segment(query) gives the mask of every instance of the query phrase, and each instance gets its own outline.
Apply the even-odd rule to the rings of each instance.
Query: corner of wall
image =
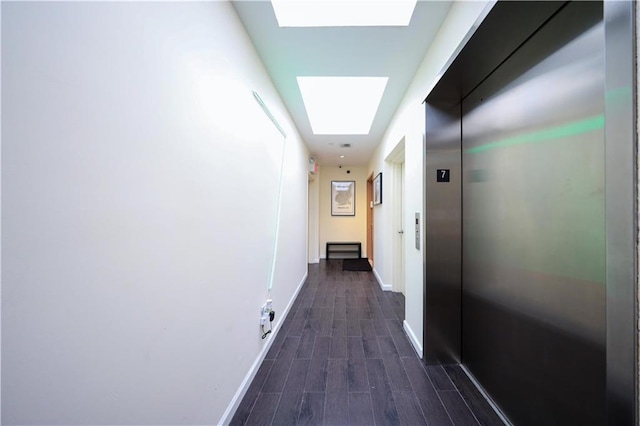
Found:
[[[373,268],[373,273],[380,287],[383,291],[391,291],[392,289],[392,285],[390,284],[384,284],[382,279],[375,268]]]
[[[405,320],[403,323],[403,327],[407,336],[409,339],[414,349],[422,360],[423,356],[423,348],[421,343],[408,322]]]

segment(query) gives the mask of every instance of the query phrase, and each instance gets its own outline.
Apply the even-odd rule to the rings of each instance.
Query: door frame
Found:
[[[403,186],[402,167],[405,162],[405,137],[402,137],[395,147],[386,158],[385,160],[391,173],[390,185],[391,189],[390,194],[390,208],[392,219],[390,230],[390,241],[392,241],[392,290],[395,292],[400,292],[404,294],[406,286],[405,280],[406,276],[406,264],[405,260],[407,241],[407,233],[405,228],[408,223],[405,219],[406,214]],[[405,233],[399,234],[400,229]]]
[[[638,364],[639,360],[638,341],[638,208],[637,201],[638,191],[637,112],[636,107],[637,87],[636,83],[637,69],[634,57],[636,50],[636,2],[604,1],[605,45],[605,92],[607,96],[605,107],[605,191],[606,245],[606,363],[607,424],[626,425],[638,424]]]
[[[367,236],[366,247],[366,254],[369,262],[373,267],[374,263],[374,245],[373,230],[374,226],[373,207],[373,181],[374,177],[372,172],[369,176],[367,180],[367,225],[366,223],[367,228],[366,232]]]

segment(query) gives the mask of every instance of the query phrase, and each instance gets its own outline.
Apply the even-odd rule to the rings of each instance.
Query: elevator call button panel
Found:
[[[415,215],[415,246],[417,250],[420,250],[420,213],[416,212]]]

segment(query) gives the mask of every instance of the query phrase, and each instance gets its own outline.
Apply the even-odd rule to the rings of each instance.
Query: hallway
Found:
[[[309,265],[309,275],[270,350],[232,420],[231,425],[289,425],[293,424],[360,425],[402,424],[407,425],[503,425],[501,421],[459,367],[423,366],[405,335],[402,326],[404,315],[404,297],[401,293],[384,292],[380,289],[372,272],[343,272],[340,260]]]

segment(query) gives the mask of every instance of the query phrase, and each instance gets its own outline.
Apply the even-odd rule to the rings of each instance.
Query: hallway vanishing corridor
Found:
[[[150,2],[1,2],[1,94],[0,425],[368,425],[395,425],[640,426],[640,149],[640,67],[640,2],[627,0],[543,1],[226,0]],[[345,272],[338,252],[350,246],[376,263],[373,272]]]
[[[341,271],[342,260],[333,260],[309,265],[309,275],[270,350],[232,420],[231,425],[283,425],[306,424],[345,425],[382,425],[391,424],[414,425],[503,425],[501,421],[459,367],[424,366],[413,349],[402,328],[404,316],[404,297],[401,293],[382,292],[372,272],[357,272]]]

